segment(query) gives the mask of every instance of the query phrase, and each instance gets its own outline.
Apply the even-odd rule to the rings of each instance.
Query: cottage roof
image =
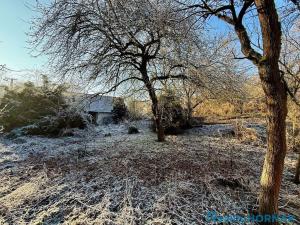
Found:
[[[110,96],[96,96],[98,97],[91,98],[89,102],[88,110],[86,110],[90,112],[105,113],[111,113],[113,109],[113,105],[114,97]]]

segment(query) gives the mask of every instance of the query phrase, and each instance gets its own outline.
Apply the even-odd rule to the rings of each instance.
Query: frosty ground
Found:
[[[156,135],[149,130],[146,120],[133,124],[139,128],[140,133],[131,135],[127,134],[129,124],[115,125],[93,128],[83,131],[76,131],[75,136],[62,138],[22,137],[12,140],[1,138],[0,159],[0,224],[19,225],[27,224],[46,225],[69,224],[73,225],[106,224],[110,225],[145,224],[161,225],[175,224],[179,225],[208,224],[206,217],[207,213],[214,210],[220,214],[234,214],[245,215],[256,212],[259,181],[265,148],[263,143],[242,143],[233,137],[221,134],[220,130],[226,130],[231,125],[208,125],[192,129],[183,135],[175,136],[168,136],[165,143],[156,142]],[[294,215],[297,219],[294,224],[300,224],[300,187],[292,182],[296,159],[296,153],[289,152],[286,159],[284,178],[280,196],[280,212]]]

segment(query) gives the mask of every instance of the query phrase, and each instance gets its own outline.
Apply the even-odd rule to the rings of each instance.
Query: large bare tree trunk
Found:
[[[144,63],[141,69],[141,71],[144,83],[147,89],[149,95],[152,102],[152,112],[153,114],[156,127],[157,137],[159,142],[164,142],[165,140],[165,134],[164,127],[162,123],[162,118],[161,111],[159,107],[159,104],[157,96],[155,92],[155,90],[147,74],[147,68],[146,63]]]
[[[164,127],[162,123],[161,113],[159,105],[157,96],[156,95],[153,87],[151,85],[151,89],[149,86],[148,90],[150,97],[152,101],[152,110],[156,127],[157,137],[159,142],[164,142],[165,140],[165,136]]]
[[[286,153],[286,125],[285,121],[287,113],[287,97],[284,85],[280,79],[279,69],[275,68],[272,69],[271,66],[267,66],[267,69],[260,69],[260,75],[262,78],[263,87],[265,91],[267,104],[267,123],[268,141],[266,154],[261,177],[261,189],[259,203],[259,210],[260,214],[278,214],[278,201],[284,165],[284,161]]]
[[[159,142],[164,142],[165,140],[165,134],[164,127],[162,123],[161,116],[161,112],[160,114],[158,105],[154,104],[156,105],[153,104],[152,111],[157,113],[153,113],[154,115],[154,117],[156,125],[157,137]]]
[[[281,25],[278,18],[277,10],[275,6],[274,0],[244,0],[242,8],[239,4],[236,8],[241,8],[238,16],[234,5],[235,1],[229,1],[232,17],[227,14],[227,6],[214,9],[210,8],[209,4],[205,4],[206,0],[199,8],[206,9],[208,14],[216,15],[221,19],[234,26],[237,35],[241,45],[241,50],[247,59],[251,60],[258,68],[261,81],[266,98],[267,110],[267,127],[268,137],[267,152],[265,158],[261,179],[261,188],[259,204],[259,214],[278,214],[278,201],[283,172],[285,155],[286,155],[286,126],[285,122],[287,114],[287,94],[286,85],[281,75],[279,68],[279,60],[281,49]],[[261,54],[254,49],[246,29],[242,22],[244,16],[254,2],[257,10],[263,43],[263,54]],[[266,222],[266,224],[278,224],[275,222]]]
[[[286,86],[281,76],[278,63],[281,49],[281,28],[275,5],[273,0],[255,0],[262,32],[263,46],[263,55],[261,59],[258,63],[259,74],[261,79],[263,88],[266,96],[267,110],[267,127],[268,137],[267,152],[265,158],[261,179],[261,189],[259,201],[259,214],[278,214],[278,201],[283,172],[285,155],[286,155],[286,130],[287,102]],[[277,222],[265,222],[265,224],[277,224]]]

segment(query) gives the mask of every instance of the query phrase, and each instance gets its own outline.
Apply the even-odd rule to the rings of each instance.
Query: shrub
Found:
[[[192,117],[190,120],[189,122],[188,120],[188,124],[190,127],[191,128],[194,126],[200,127],[203,126],[204,121],[204,117],[199,117],[200,116],[196,117]]]
[[[128,128],[128,134],[135,134],[139,133],[139,131],[136,127],[132,126]]]
[[[81,114],[77,112],[74,112],[70,110],[66,110],[58,113],[57,115],[53,116],[46,117],[38,122],[35,129],[29,129],[27,133],[27,134],[31,135],[35,135],[58,136],[66,136],[66,132],[67,133],[71,136],[69,131],[67,130],[74,128],[84,129],[88,124],[90,122],[90,118],[86,115]]]
[[[128,115],[128,111],[123,99],[119,98],[116,98],[114,101],[114,103],[112,113],[113,122],[118,123],[124,120]]]
[[[113,135],[110,133],[106,133],[105,135],[104,133],[104,137],[111,137]]]
[[[65,110],[60,112],[53,116],[48,116],[41,119],[34,124],[14,129],[6,136],[9,138],[15,138],[24,135],[41,135],[50,137],[69,136],[73,136],[72,128],[76,128],[83,129],[91,122],[91,118],[87,115],[78,113],[79,112],[74,112],[70,110]]]
[[[184,130],[189,128],[190,127],[186,116],[187,112],[185,111],[181,105],[178,97],[171,91],[167,91],[166,93],[160,96],[160,108],[162,116],[162,123],[165,129],[165,134],[175,135],[177,134],[181,134],[185,131]],[[152,124],[152,128],[155,132],[156,126],[154,120]]]
[[[66,104],[62,94],[65,89],[65,85],[61,85],[56,87],[50,87],[49,83],[46,77],[44,77],[44,83],[42,87],[37,87],[31,82],[25,83],[23,88],[19,89],[10,90],[6,89],[4,96],[1,101],[0,108],[5,108],[5,113],[0,114],[0,122],[3,127],[4,131],[11,131],[12,129],[29,125],[35,123],[46,116],[54,116],[59,111],[66,108]]]

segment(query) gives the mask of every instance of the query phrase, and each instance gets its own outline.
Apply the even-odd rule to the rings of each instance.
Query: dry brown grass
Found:
[[[0,171],[0,187],[9,187],[0,191],[0,224],[24,225],[28,224],[33,225],[63,224],[70,225],[126,225],[205,224],[205,214],[212,209],[222,213],[244,215],[256,209],[259,176],[264,154],[262,148],[238,143],[235,138],[213,137],[198,134],[196,129],[188,134],[180,136],[169,136],[166,143],[159,143],[155,141],[155,134],[147,132],[132,136],[126,134],[114,135],[110,137],[95,136],[89,139],[85,138],[74,141],[70,139],[64,139],[64,146],[60,148],[61,142],[57,139],[50,149],[42,150],[41,143],[37,143],[36,148],[40,149],[40,153],[30,154],[11,168]],[[289,181],[290,174],[288,170],[285,174],[285,184],[281,192],[280,206],[286,205],[288,212],[294,212],[300,204],[292,199],[300,197],[300,189]],[[294,158],[289,158],[288,169],[295,162]],[[13,205],[9,206],[11,199],[15,199]]]

